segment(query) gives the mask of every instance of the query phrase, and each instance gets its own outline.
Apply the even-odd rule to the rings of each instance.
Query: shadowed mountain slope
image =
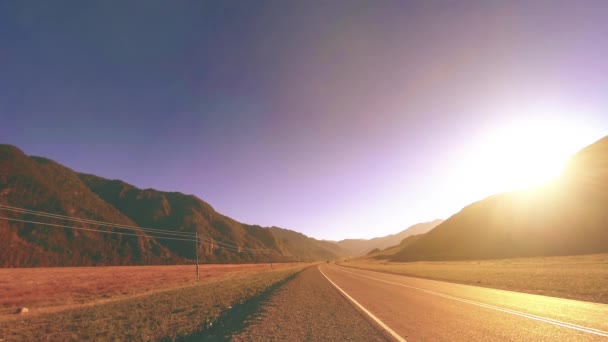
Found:
[[[120,231],[140,236],[105,234],[87,231],[44,226],[28,223],[0,220],[0,266],[7,267],[32,266],[65,266],[107,264],[119,265],[132,264],[154,264],[180,261],[173,255],[165,248],[154,240],[133,231]],[[110,205],[91,192],[73,171],[47,159],[27,156],[17,148],[6,145],[0,145],[0,204],[96,220],[105,221],[126,225],[135,225],[132,221]],[[101,229],[100,227],[58,219],[42,218],[38,216],[18,214],[0,209],[0,216],[60,225]],[[103,228],[111,232],[117,229]]]
[[[392,256],[393,261],[484,259],[539,256],[586,254],[608,252],[608,136],[585,148],[570,158],[560,178],[554,182],[539,189],[495,195],[469,205],[426,234],[416,241]]]
[[[200,235],[217,240],[220,244],[207,244],[200,246],[208,259],[232,262],[251,260],[264,261],[270,257],[276,260],[310,260],[333,259],[340,254],[341,250],[333,244],[329,244],[308,237],[303,234],[277,227],[265,228],[259,226],[243,224],[216,212],[210,205],[194,196],[175,192],[163,192],[152,189],[142,190],[118,180],[109,180],[92,175],[79,174],[80,178],[94,193],[115,207],[122,213],[141,226],[162,229],[169,227],[177,231],[188,232],[197,231]],[[243,249],[270,249],[271,253],[233,253],[221,247],[221,243],[235,245]],[[168,247],[177,254],[181,253],[180,244],[167,243]]]
[[[313,260],[335,259],[342,251],[334,244],[316,240],[286,229],[272,228],[243,224],[216,212],[210,205],[194,196],[173,192],[163,192],[152,189],[142,190],[118,180],[110,180],[87,174],[80,174],[53,161],[44,158],[27,156],[17,148],[9,145],[0,145],[0,204],[69,216],[127,225],[158,229],[173,232],[196,232],[203,237],[217,240],[219,243],[199,243],[198,247],[202,262],[235,262]],[[195,255],[195,242],[156,239],[145,233],[127,229],[119,229],[13,212],[0,209],[0,216],[29,221],[36,221],[64,226],[103,230],[132,234],[137,236],[111,234],[42,225],[31,223],[0,220],[0,267],[156,264],[191,262]],[[237,250],[223,248],[222,244],[235,246]],[[253,253],[246,249],[268,249]]]

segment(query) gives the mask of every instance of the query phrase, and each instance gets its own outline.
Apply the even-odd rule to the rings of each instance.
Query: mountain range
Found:
[[[197,252],[202,263],[231,263],[330,260],[351,255],[360,255],[372,249],[399,243],[401,238],[411,233],[421,233],[427,225],[414,226],[403,232],[385,237],[368,240],[352,240],[365,247],[354,252],[346,247],[350,243],[318,240],[288,229],[245,224],[219,213],[209,204],[193,195],[139,188],[119,180],[110,180],[95,175],[80,173],[46,158],[27,155],[15,146],[0,144],[0,207],[0,234],[0,267],[170,264],[193,262]],[[71,220],[59,217],[39,216],[43,213],[111,223],[111,226]],[[196,232],[203,239],[197,245],[189,234]],[[27,209],[31,212],[16,212],[10,207]],[[138,226],[153,230],[139,231]],[[116,225],[134,227],[130,229],[121,228]],[[105,234],[96,230],[112,233]]]
[[[0,210],[0,259],[1,267],[165,264],[193,262],[198,251],[202,263],[231,263],[269,261],[299,261],[334,259],[346,254],[336,244],[311,238],[293,231],[276,227],[263,227],[241,223],[215,211],[211,205],[192,195],[148,189],[143,190],[119,180],[109,180],[93,175],[78,173],[49,159],[25,155],[20,149],[10,145],[0,145],[0,205],[112,223],[118,225],[158,229],[150,232],[78,222],[56,217],[42,217],[33,213],[19,213],[5,209]],[[195,232],[205,240],[196,244],[187,234]],[[106,234],[91,230],[102,230],[114,233]],[[9,221],[5,219],[15,219],[23,221]],[[164,235],[165,231],[173,235]],[[42,222],[46,225],[31,222]]]
[[[217,212],[207,203],[193,195],[138,188],[124,182],[76,172],[49,159],[25,155],[22,151],[12,145],[0,145],[0,267],[169,264],[193,262],[197,253],[203,263],[240,263],[245,262],[330,260],[345,257],[369,255],[393,261],[413,261],[466,260],[601,253],[608,252],[608,136],[572,155],[558,179],[537,189],[497,194],[471,204],[444,221],[438,220],[415,225],[399,233],[367,240],[351,239],[336,241],[318,240],[288,229],[245,224]],[[49,213],[113,223],[113,227],[56,216],[39,216],[36,212]],[[205,240],[194,243],[190,238],[180,239],[194,232]],[[15,212],[11,207],[33,210],[29,212]],[[145,232],[136,227],[147,227]]]

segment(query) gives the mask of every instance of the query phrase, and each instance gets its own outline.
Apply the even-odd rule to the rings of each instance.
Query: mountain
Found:
[[[196,245],[201,261],[205,263],[273,261],[318,260],[335,259],[344,253],[338,245],[313,239],[299,233],[275,227],[267,228],[241,223],[217,212],[207,203],[194,196],[175,192],[164,192],[152,189],[143,190],[119,180],[109,180],[93,175],[78,173],[49,159],[38,157],[30,157],[14,146],[0,144],[0,205],[29,209],[37,211],[131,226],[144,227],[174,234],[197,233],[209,242]],[[3,208],[0,212],[0,267],[109,265],[142,265],[192,262],[196,251],[194,241],[159,239],[159,234],[71,221],[66,219],[19,213]],[[164,237],[182,238],[180,235],[164,235]],[[43,222],[56,226],[43,225],[31,222]],[[109,234],[91,230],[100,230],[114,232]],[[5,218],[27,221],[9,221]]]
[[[336,242],[336,244],[346,252],[348,256],[362,256],[367,254],[371,251],[375,249],[383,250],[389,247],[399,245],[403,239],[413,235],[424,234],[443,222],[443,220],[437,219],[433,221],[416,224],[398,233],[370,239],[347,239]]]
[[[420,234],[414,235],[409,236],[401,241],[399,245],[391,246],[381,250],[379,249],[375,249],[371,251],[366,255],[358,258],[365,259],[390,259],[397,253],[403,249],[416,242],[416,241],[424,236],[424,234]]]
[[[570,158],[558,180],[539,189],[494,195],[470,205],[392,256],[393,261],[487,259],[521,257],[586,254],[608,252],[608,136],[580,151]]]
[[[101,234],[89,231],[46,227],[27,223],[9,222],[3,219],[0,223],[0,266],[57,266],[107,264],[125,265],[130,263],[139,264],[175,263],[178,259],[159,243],[143,235],[133,236],[110,234]],[[48,159],[27,156],[12,146],[0,145],[0,204],[26,208],[96,220],[108,221],[125,225],[135,225],[130,219],[122,214],[118,210],[96,196],[81,182],[76,173]],[[0,216],[35,221],[39,218],[32,215],[17,215],[9,211],[1,210]],[[81,227],[85,225],[57,219],[47,219],[43,222],[61,225],[70,225]],[[113,232],[117,229],[107,229]]]

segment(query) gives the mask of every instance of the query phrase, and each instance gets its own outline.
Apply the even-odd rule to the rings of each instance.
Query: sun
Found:
[[[546,119],[548,120],[522,120],[497,126],[487,132],[477,143],[465,160],[465,172],[468,184],[479,192],[488,193],[523,190],[541,186],[557,178],[569,157],[585,145],[590,137],[570,123]]]
[[[488,142],[486,146],[489,150],[485,154],[485,158],[488,163],[489,170],[502,188],[516,190],[538,186],[558,177],[564,164],[568,157],[569,148],[564,129],[536,124],[526,124],[516,127],[509,127],[495,133],[495,137]]]

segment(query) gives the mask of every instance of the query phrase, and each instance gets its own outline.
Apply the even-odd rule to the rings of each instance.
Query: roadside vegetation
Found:
[[[297,263],[275,263],[272,268],[267,264],[200,265],[200,280],[195,279],[195,265],[151,266],[74,267],[40,268],[0,268],[0,321],[11,318],[18,307],[27,306],[32,314],[51,312],[86,305],[92,305],[160,291],[243,276],[266,271],[297,267]]]
[[[138,340],[149,341],[162,339],[169,341],[195,334],[200,334],[211,327],[221,314],[236,305],[258,295],[274,285],[279,284],[308,265],[275,265],[272,271],[266,264],[266,269],[252,272],[235,273],[218,277],[213,281],[202,281],[197,284],[152,292],[100,303],[94,302],[54,312],[42,312],[36,313],[35,309],[28,314],[4,316],[0,323],[0,340],[15,341],[27,341],[110,340]]]
[[[362,258],[343,261],[339,263],[344,266],[396,274],[494,288],[564,298],[608,304],[608,254],[527,258],[469,261],[423,262],[392,262],[370,258]]]

